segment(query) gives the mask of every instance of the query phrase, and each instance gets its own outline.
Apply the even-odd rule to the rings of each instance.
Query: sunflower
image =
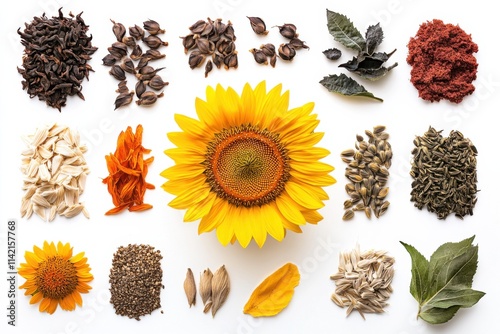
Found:
[[[259,247],[263,246],[268,234],[278,241],[283,239],[287,230],[301,233],[301,227],[307,223],[317,224],[323,217],[317,211],[329,197],[322,187],[334,184],[336,180],[328,174],[335,168],[319,160],[329,155],[330,151],[315,146],[323,137],[323,132],[314,132],[319,123],[316,114],[311,114],[315,104],[311,102],[297,108],[289,109],[289,91],[282,93],[281,83],[268,92],[264,80],[253,89],[247,82],[240,96],[233,88],[224,89],[220,84],[214,88],[209,86],[206,91],[206,101],[196,97],[195,105],[198,120],[177,113],[174,118],[182,131],[168,133],[169,140],[178,147],[166,150],[165,154],[174,160],[176,164],[160,173],[167,181],[161,186],[165,191],[176,196],[169,204],[173,208],[185,210],[184,222],[200,220],[198,230],[199,234],[216,230],[217,239],[224,245],[238,241],[245,249],[253,238]]]
[[[21,263],[18,272],[27,281],[18,288],[26,290],[24,295],[31,295],[30,304],[34,304],[40,302],[39,309],[40,312],[54,313],[59,304],[63,310],[71,311],[75,309],[76,305],[82,306],[82,302],[81,293],[87,293],[91,288],[87,283],[93,280],[93,276],[90,272],[90,268],[85,257],[83,252],[73,256],[73,249],[69,243],[63,244],[58,241],[57,248],[53,242],[49,243],[45,241],[42,249],[37,246],[33,246],[33,252],[25,251],[25,257],[26,263]]]

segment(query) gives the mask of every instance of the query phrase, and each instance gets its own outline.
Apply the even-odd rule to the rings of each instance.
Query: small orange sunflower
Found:
[[[168,132],[168,139],[178,147],[166,150],[165,154],[175,161],[175,165],[163,171],[161,175],[168,180],[162,186],[164,190],[176,196],[169,204],[173,208],[187,210],[183,221],[190,222],[200,219],[199,234],[215,230],[219,241],[224,245],[237,241],[246,248],[253,238],[259,247],[263,246],[268,234],[280,242],[284,237],[286,230],[301,232],[301,227],[308,222],[315,224],[323,218],[317,210],[323,207],[328,196],[323,187],[334,184],[336,180],[328,174],[335,168],[319,160],[329,155],[330,151],[314,146],[323,138],[323,133],[314,131],[319,123],[316,114],[312,114],[314,103],[309,103],[297,108],[289,109],[289,91],[283,93],[281,84],[267,92],[265,80],[252,89],[248,83],[244,86],[241,96],[232,88],[224,89],[220,84],[214,88],[209,86],[206,91],[206,100],[196,98],[195,105],[199,120],[176,113],[175,120],[183,132]]]
[[[53,242],[49,243],[45,241],[42,249],[37,246],[32,247],[34,252],[25,251],[25,257],[26,263],[21,263],[18,272],[27,281],[18,288],[26,290],[24,295],[31,295],[30,304],[41,302],[39,306],[39,311],[53,314],[59,304],[63,310],[73,311],[77,305],[82,306],[82,302],[81,293],[87,293],[91,288],[87,283],[93,280],[93,276],[90,272],[90,268],[85,257],[83,252],[73,256],[73,249],[68,242],[63,245],[60,241],[56,247]]]

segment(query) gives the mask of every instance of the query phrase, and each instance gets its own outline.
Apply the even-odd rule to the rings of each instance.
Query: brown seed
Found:
[[[132,74],[136,74],[136,71],[135,66],[131,58],[127,57],[124,57],[120,66],[124,71]]]
[[[304,49],[309,49],[309,48],[305,43],[305,42],[297,38],[292,38],[289,43],[295,50]]]
[[[126,77],[125,72],[120,66],[115,64],[115,66],[114,64],[109,72],[113,77],[120,81],[126,80]]]
[[[112,54],[108,54],[101,60],[103,61],[103,65],[107,66],[111,66],[115,64],[117,60]]]
[[[118,85],[118,90],[117,88],[116,92],[121,93],[128,93],[129,91],[128,87],[127,86],[127,82],[125,79],[124,81],[120,81]]]
[[[125,44],[130,48],[134,48],[137,44],[136,45],[136,41],[133,37],[129,36],[126,36],[122,38],[122,42]]]
[[[296,54],[296,52],[294,48],[289,44],[288,43],[286,44],[281,44],[278,49],[278,55],[279,55],[281,59],[288,61],[292,61]]]
[[[126,33],[126,29],[123,24],[115,22],[116,21],[111,20],[111,21],[113,24],[112,30],[118,42],[121,42]]]
[[[160,28],[160,27],[159,23],[153,20],[148,20],[144,22],[143,21],[143,26],[146,31],[147,31],[152,35],[162,34],[165,33],[165,30]]]
[[[164,88],[165,86],[169,85],[169,82],[164,82],[160,75],[156,75],[148,82],[148,86],[155,90],[160,90]]]
[[[150,35],[146,37],[141,38],[143,39],[141,40],[149,47],[153,49],[156,49],[162,46],[168,46],[168,42],[166,41],[164,41],[159,37],[155,35]]]
[[[275,54],[271,56],[270,61],[270,65],[274,68],[276,64],[277,59],[277,55]]]
[[[211,283],[212,283],[212,316],[214,317],[217,312],[220,308],[225,302],[227,298],[230,291],[230,283],[228,274],[224,264],[214,273]]]
[[[139,79],[136,83],[135,88],[136,95],[139,99],[140,98],[142,94],[146,91],[146,85],[144,81],[140,80]]]
[[[182,38],[182,43],[184,47],[184,51],[187,55],[187,53],[190,49],[194,48],[196,43],[194,38],[194,34],[189,34],[180,38]]]
[[[132,92],[124,92],[119,94],[115,100],[115,110],[123,106],[130,104],[133,100],[134,91],[130,91]]]
[[[213,67],[213,64],[211,60],[209,59],[206,64],[205,67],[205,78],[209,76],[207,75],[212,71]]]
[[[134,27],[129,27],[129,34],[137,40],[142,40],[145,34],[144,30],[139,26],[137,25],[132,26]]]
[[[251,17],[247,16],[248,20],[249,19],[252,29],[256,34],[261,35],[267,35],[268,33],[268,31],[266,29],[266,25],[264,21],[261,18],[257,17]]]
[[[267,57],[263,51],[255,48],[249,50],[253,55],[254,59],[258,64],[262,64],[267,65],[268,63]]]
[[[188,303],[189,307],[190,307],[196,304],[196,286],[193,273],[192,272],[191,268],[187,269],[186,277],[184,281],[184,289]]]
[[[231,68],[235,68],[235,70],[238,66],[238,58],[236,53],[234,53],[224,57],[223,63],[224,61],[225,69],[227,70]]]
[[[271,57],[275,55],[276,53],[275,47],[273,44],[269,43],[268,43],[260,46],[260,48],[265,55],[269,57]]]
[[[204,305],[205,306],[204,311],[206,313],[210,310],[212,302],[212,281],[213,275],[209,268],[205,269],[207,270],[204,270],[200,277],[199,289],[201,298]]]
[[[140,60],[143,54],[142,49],[140,46],[141,45],[136,44],[133,48],[131,54],[130,53],[130,58],[135,61]]]
[[[346,210],[342,218],[342,220],[346,221],[352,219],[354,216],[354,211],[351,209],[347,209],[349,210]]]
[[[150,59],[151,60],[157,60],[165,57],[166,55],[161,53],[161,52],[156,49],[149,49],[151,50],[147,50],[144,55]]]
[[[204,63],[206,56],[198,51],[194,51],[190,53],[188,62],[191,69],[193,69],[199,67]]]
[[[108,48],[109,53],[113,55],[115,58],[120,59],[123,57],[125,57],[127,55],[128,49],[127,45],[120,41],[121,42],[114,42],[111,47]]]
[[[142,106],[146,106],[154,104],[157,100],[159,98],[163,97],[165,93],[161,92],[160,94],[156,94],[155,92],[149,91],[145,91],[141,96],[136,102],[138,105]]]
[[[296,32],[297,29],[295,25],[287,23],[281,26],[277,26],[281,35],[286,38],[291,39],[298,37],[298,35]]]

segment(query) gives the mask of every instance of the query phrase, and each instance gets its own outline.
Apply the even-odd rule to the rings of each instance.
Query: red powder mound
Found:
[[[478,64],[474,55],[478,50],[478,46],[472,41],[471,36],[467,34],[458,26],[450,24],[445,24],[440,20],[435,20],[421,24],[415,37],[411,38],[408,44],[408,50],[407,63],[412,66],[411,75],[411,81],[419,93],[419,97],[430,102],[438,101],[445,99],[455,103],[460,103],[466,95],[472,94],[475,88],[472,83],[476,78]]]

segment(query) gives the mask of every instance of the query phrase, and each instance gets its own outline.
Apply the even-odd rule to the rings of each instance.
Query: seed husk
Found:
[[[288,61],[292,61],[296,54],[296,52],[294,48],[288,43],[284,43],[280,45],[278,49],[278,54],[281,59]]]
[[[121,42],[126,33],[126,29],[123,24],[115,22],[116,21],[111,20],[111,21],[113,24],[112,30],[118,42]]]
[[[137,25],[132,26],[134,27],[129,27],[129,34],[138,41],[143,39],[142,38],[144,37],[145,33],[143,29],[139,26]]]
[[[253,55],[254,59],[258,64],[262,64],[267,65],[268,63],[267,57],[265,53],[261,50],[254,48],[253,48],[249,50]]]
[[[271,57],[275,55],[276,53],[275,47],[273,44],[269,43],[268,43],[260,46],[260,50],[262,50],[262,51],[267,57]]]
[[[152,79],[148,81],[148,86],[157,91],[162,89],[170,83],[168,82],[164,82],[160,75],[154,75]]]
[[[140,98],[136,101],[137,105],[146,106],[154,104],[157,100],[159,98],[163,97],[164,95],[163,91],[159,94],[155,94],[157,93],[151,91],[147,91],[142,94],[141,94]]]
[[[187,270],[186,277],[184,281],[184,288],[189,307],[190,307],[196,304],[196,286],[193,273],[190,267]]]
[[[143,39],[141,40],[149,47],[153,49],[156,49],[162,46],[168,46],[168,42],[166,41],[164,41],[159,37],[155,35],[150,35],[146,37],[141,38]]]
[[[162,34],[165,33],[165,30],[160,27],[159,23],[154,20],[150,20],[152,19],[145,21],[144,20],[143,25],[144,29],[150,33],[152,35]]]
[[[136,83],[135,88],[136,95],[139,99],[142,95],[146,90],[146,85],[144,81],[140,80],[139,79]]]
[[[213,275],[209,268],[206,268],[200,276],[200,278],[199,289],[201,298],[204,305],[204,313],[206,313],[210,310],[212,303],[212,281]]]
[[[113,64],[109,72],[114,78],[120,81],[122,81],[126,80],[126,77],[125,72],[121,66],[116,64]]]
[[[230,285],[229,276],[225,267],[223,264],[213,275],[211,283],[212,283],[212,306],[211,308],[212,312],[212,316],[215,317],[215,315],[220,308],[225,302],[227,298],[230,291]]]
[[[251,27],[254,32],[259,35],[267,35],[269,31],[266,30],[266,25],[264,21],[261,18],[257,17],[251,17],[247,16],[248,20],[249,19]]]
[[[211,72],[213,68],[213,64],[211,60],[210,59],[206,62],[205,69],[205,78],[207,78],[209,73]]]
[[[306,45],[305,42],[297,38],[292,38],[289,43],[295,50],[304,49],[309,49],[309,46]]]
[[[297,38],[298,36],[297,32],[296,34],[297,29],[295,25],[294,24],[286,23],[281,26],[277,26],[281,35],[286,38],[290,39]]]

